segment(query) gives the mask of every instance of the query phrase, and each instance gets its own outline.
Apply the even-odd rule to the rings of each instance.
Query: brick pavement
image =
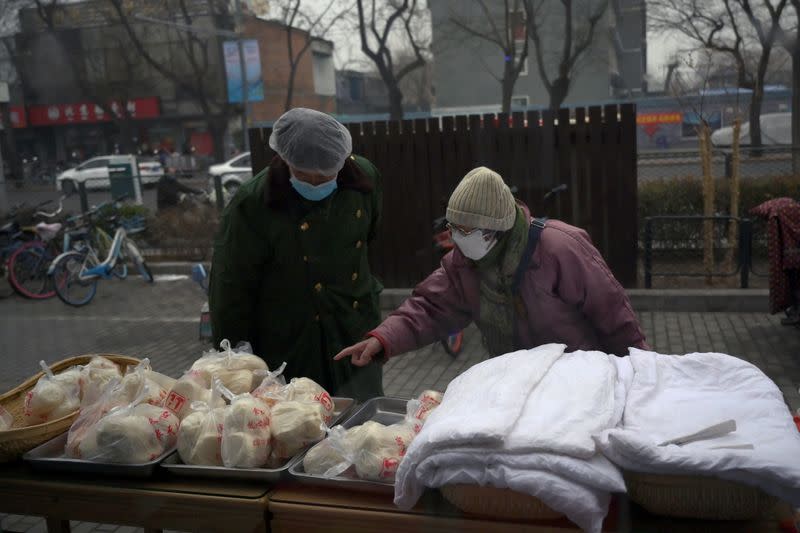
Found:
[[[51,362],[70,356],[94,352],[108,352],[150,357],[156,370],[177,377],[206,347],[197,340],[197,319],[204,295],[188,280],[145,284],[136,278],[121,282],[101,283],[95,302],[84,308],[72,309],[57,300],[35,302],[14,298],[0,299],[0,391],[7,390],[36,371],[39,359]],[[658,352],[680,354],[692,351],[718,351],[742,357],[764,370],[780,387],[793,410],[800,408],[800,329],[780,326],[779,317],[760,313],[703,313],[645,311],[638,313],[651,346]],[[444,390],[448,382],[469,367],[485,358],[477,330],[473,327],[466,331],[464,350],[458,358],[453,359],[436,344],[390,361],[384,368],[384,387],[387,395],[409,397],[429,388]],[[0,515],[0,531],[45,532],[44,521],[35,517]],[[136,529],[73,522],[73,532],[128,532]]]

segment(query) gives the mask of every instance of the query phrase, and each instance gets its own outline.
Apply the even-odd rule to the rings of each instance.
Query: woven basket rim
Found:
[[[120,354],[98,353],[89,354],[70,357],[48,365],[52,371],[57,372],[76,365],[86,363],[94,357],[101,356],[119,365],[124,364],[128,366],[139,364],[140,360],[134,357]],[[37,430],[43,430],[50,426],[64,422],[68,418],[75,416],[78,410],[58,419],[24,427],[17,427],[6,430],[0,432],[0,442],[11,440],[24,437],[28,434],[37,434]],[[28,378],[18,385],[0,396],[0,403],[13,398],[31,389],[44,374],[43,370]]]

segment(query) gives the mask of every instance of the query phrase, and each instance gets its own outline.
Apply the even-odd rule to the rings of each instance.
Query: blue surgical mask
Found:
[[[327,182],[317,185],[316,186],[291,176],[290,178],[290,182],[296,192],[306,199],[312,201],[320,201],[331,195],[337,188],[337,179],[333,179]]]

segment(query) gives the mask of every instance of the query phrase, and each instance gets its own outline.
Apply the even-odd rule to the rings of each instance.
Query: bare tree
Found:
[[[426,38],[421,28],[422,9],[419,0],[387,0],[379,6],[375,0],[370,1],[369,9],[365,9],[365,0],[356,0],[359,32],[362,52],[374,63],[387,89],[389,98],[390,116],[392,120],[403,119],[403,94],[399,83],[413,71],[424,66],[427,61]],[[414,59],[401,68],[396,68],[396,52],[391,47],[393,37],[401,43],[395,48],[412,50]]]
[[[773,49],[778,43],[778,37],[782,35],[781,18],[789,0],[761,0],[759,4],[749,0],[722,0],[711,2],[704,0],[653,0],[649,6],[651,15],[651,27],[660,32],[676,32],[691,41],[693,48],[702,48],[730,55],[736,64],[739,87],[751,90],[749,117],[750,127],[750,138],[752,146],[760,146],[762,142],[760,119],[764,92],[764,83]],[[748,65],[747,53],[756,53],[758,58],[753,67]]]
[[[561,106],[568,95],[578,66],[586,55],[594,41],[598,26],[603,19],[608,6],[608,0],[588,0],[584,2],[572,0],[560,0],[561,12],[563,16],[563,28],[552,28],[552,17],[547,15],[554,14],[556,2],[551,0],[525,0],[526,22],[529,35],[534,44],[535,57],[540,78],[548,93],[550,110],[556,111]],[[552,54],[548,53],[551,49],[556,51]]]
[[[464,15],[463,3],[459,2],[459,10],[452,9],[449,18],[450,23],[463,32],[468,35],[497,46],[503,55],[503,67],[501,76],[496,75],[492,67],[486,70],[501,84],[502,112],[510,113],[512,97],[516,83],[526,64],[528,53],[529,41],[525,30],[522,0],[503,0],[502,4],[503,12],[499,14],[491,9],[486,0],[471,0],[480,8],[481,16],[476,19]]]
[[[219,53],[216,39],[210,39],[205,27],[198,25],[193,7],[198,3],[191,0],[138,0],[134,2],[127,0],[104,0],[113,10],[108,22],[121,26],[132,47],[148,65],[196,103],[208,122],[213,141],[216,160],[224,159],[224,134],[234,109],[213,79],[215,65],[220,65],[211,55]],[[178,56],[164,57],[163,51],[152,45],[136,21],[135,14],[150,13],[178,22],[185,29],[172,32],[178,40]],[[216,19],[229,19],[231,15],[229,3],[225,0],[209,0],[207,4]],[[172,68],[178,62],[180,69]]]
[[[285,111],[291,110],[296,77],[299,64],[306,53],[311,47],[315,38],[326,38],[331,28],[339,22],[354,6],[350,3],[337,11],[331,11],[335,5],[341,6],[342,2],[335,0],[330,0],[324,8],[314,16],[308,6],[300,0],[279,0],[274,7],[279,15],[279,20],[286,26],[287,51],[290,70],[284,107]],[[296,49],[293,37],[298,29],[307,33],[305,41],[298,51]]]

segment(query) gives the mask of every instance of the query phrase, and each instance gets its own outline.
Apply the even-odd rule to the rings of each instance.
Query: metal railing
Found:
[[[700,215],[665,215],[644,218],[644,237],[643,241],[644,255],[644,288],[652,288],[653,277],[708,277],[719,278],[739,276],[739,286],[748,289],[752,270],[752,243],[753,235],[752,220],[748,218],[733,217],[725,215],[706,216]],[[724,231],[720,232],[718,227],[714,227],[715,254],[720,251],[731,252],[732,243],[728,243],[725,233],[730,222],[738,222],[738,237],[735,249],[735,269],[728,271],[715,271],[711,273],[704,271],[681,270],[681,265],[668,271],[655,271],[653,267],[654,255],[659,252],[666,252],[674,254],[676,250],[684,251],[695,259],[700,258],[703,252],[703,244],[702,229],[694,235],[689,232],[684,232],[681,239],[669,238],[654,238],[654,226],[660,223],[670,222],[691,223],[704,223],[711,220],[713,223],[724,222]]]

